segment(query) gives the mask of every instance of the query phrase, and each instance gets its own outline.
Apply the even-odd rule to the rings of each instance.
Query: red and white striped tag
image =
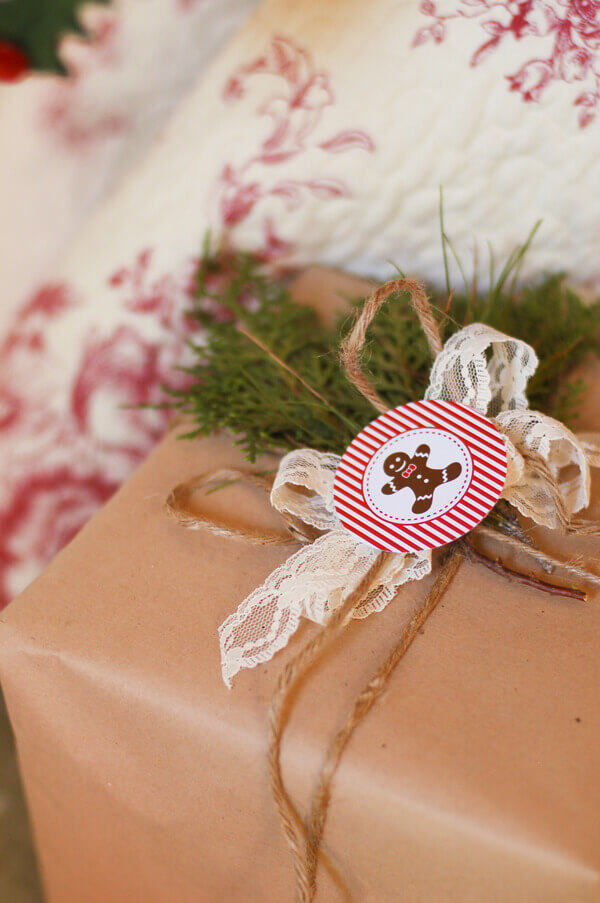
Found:
[[[444,545],[469,532],[485,517],[497,502],[505,482],[507,467],[506,449],[503,436],[488,418],[459,403],[439,400],[417,401],[391,410],[373,421],[354,439],[342,457],[335,476],[334,487],[335,510],[342,524],[362,541],[379,549],[409,553]]]

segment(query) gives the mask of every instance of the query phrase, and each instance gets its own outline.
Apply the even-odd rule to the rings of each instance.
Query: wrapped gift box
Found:
[[[173,485],[200,471],[243,463],[231,439],[223,435],[200,441],[180,441],[175,428],[134,476],[25,593],[4,612],[0,625],[0,672],[13,725],[49,903],[272,903],[294,899],[292,866],[270,794],[266,758],[268,704],[283,663],[316,628],[306,621],[288,648],[267,665],[240,674],[229,692],[221,680],[217,627],[294,547],[262,546],[184,529],[164,516],[163,501]],[[585,603],[544,595],[465,562],[441,604],[395,674],[386,694],[355,734],[336,778],[317,900],[376,903],[589,903],[600,900],[600,656],[600,609],[597,596]],[[352,624],[313,669],[298,698],[284,746],[283,765],[294,798],[305,806],[328,738],[340,724],[352,699],[377,667],[431,582],[408,584],[383,613]],[[236,484],[197,501],[201,510],[242,523],[282,529],[263,494]],[[598,550],[597,539],[569,541],[545,531],[547,548],[593,556]],[[583,410],[582,427],[599,428],[599,378]],[[600,492],[588,516],[598,516]]]

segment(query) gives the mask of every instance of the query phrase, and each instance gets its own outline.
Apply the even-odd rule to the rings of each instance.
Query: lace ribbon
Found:
[[[567,526],[574,514],[588,506],[590,498],[590,466],[600,466],[600,435],[575,435],[559,421],[527,407],[526,384],[539,363],[534,350],[527,344],[477,322],[462,329],[448,340],[434,361],[425,398],[458,401],[493,419],[505,438],[509,468],[501,497],[538,524],[555,529]],[[293,531],[309,543],[294,554],[249,595],[219,629],[223,679],[228,687],[239,670],[266,662],[289,642],[302,616],[322,625],[365,577],[377,557],[377,551],[347,532],[336,517],[333,501],[333,480],[340,457],[307,449],[292,451],[281,460],[271,492],[271,503]],[[431,572],[431,551],[424,551],[415,555],[391,554],[374,587],[351,614],[356,619],[381,610],[393,599],[402,583],[420,579]]]
[[[269,771],[273,795],[294,862],[298,903],[312,903],[316,892],[319,851],[325,828],[334,775],[351,735],[383,693],[391,677],[422,627],[445,593],[466,553],[507,576],[580,599],[585,597],[580,590],[541,583],[482,555],[467,537],[440,551],[441,565],[432,586],[384,660],[355,699],[345,721],[329,745],[306,818],[302,818],[286,788],[281,769],[281,743],[294,690],[326,643],[330,642],[352,617],[360,618],[385,608],[403,582],[420,579],[431,571],[431,552],[408,555],[374,551],[345,531],[334,513],[333,482],[339,457],[304,448],[284,456],[271,489],[271,504],[280,512],[292,537],[306,544],[250,594],[220,628],[223,677],[228,686],[239,670],[268,660],[289,641],[303,615],[323,626],[287,661],[279,676],[269,711]],[[379,412],[387,408],[362,369],[360,356],[368,327],[382,304],[393,294],[408,292],[435,359],[426,397],[459,401],[494,419],[505,440],[509,466],[502,496],[536,523],[574,533],[600,534],[600,524],[578,521],[572,516],[589,503],[590,466],[600,466],[600,434],[583,434],[577,437],[560,423],[527,407],[526,386],[538,363],[534,350],[525,343],[478,323],[464,328],[442,346],[436,321],[422,287],[412,280],[398,279],[381,286],[370,296],[340,352],[349,379]],[[167,501],[167,512],[182,525],[261,543],[290,541],[280,535],[240,530],[191,512],[187,503],[193,490],[218,478],[243,478],[265,489],[265,478],[237,471],[222,471],[192,479],[173,490]],[[582,567],[579,561],[563,562],[540,550],[532,552],[529,540],[480,525],[476,530],[522,552],[528,550],[543,567],[560,567],[576,577],[600,584],[600,578]]]

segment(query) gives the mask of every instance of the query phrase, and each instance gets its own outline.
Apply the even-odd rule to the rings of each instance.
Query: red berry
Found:
[[[15,82],[30,70],[29,61],[25,53],[17,46],[6,41],[0,41],[0,82]]]

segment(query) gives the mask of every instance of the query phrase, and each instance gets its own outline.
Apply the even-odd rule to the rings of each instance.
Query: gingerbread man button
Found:
[[[378,549],[409,553],[443,545],[467,533],[488,514],[497,501],[504,485],[507,468],[506,449],[503,436],[489,419],[462,404],[448,401],[428,400],[409,404],[390,410],[373,421],[355,438],[342,457],[334,480],[334,500],[336,512],[342,524],[362,541]]]

